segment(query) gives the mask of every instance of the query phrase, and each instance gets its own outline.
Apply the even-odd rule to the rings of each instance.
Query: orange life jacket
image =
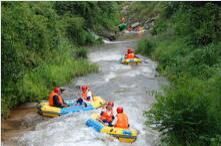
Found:
[[[82,92],[82,96],[84,100],[89,101],[87,98],[87,93],[89,92],[86,91],[84,92]]]
[[[128,118],[126,114],[124,113],[120,113],[118,114],[117,115],[117,121],[115,127],[119,128],[123,128],[127,129],[128,127]]]
[[[100,120],[103,120],[101,121],[106,120],[108,122],[112,122],[113,120],[113,112],[111,111],[104,111],[102,115],[100,116]]]
[[[51,106],[54,106],[54,101],[53,97],[56,96],[58,96],[58,99],[60,104],[64,104],[63,101],[63,100],[62,96],[58,94],[53,91],[52,91],[49,96],[49,100],[48,98],[49,102],[50,107]]]
[[[135,58],[135,54],[134,53],[130,53],[128,54],[127,55],[127,59],[131,59]]]

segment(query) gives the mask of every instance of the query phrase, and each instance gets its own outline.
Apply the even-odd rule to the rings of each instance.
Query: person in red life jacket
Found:
[[[135,54],[133,49],[132,48],[128,48],[127,53],[126,55],[125,53],[125,58],[128,59],[138,58],[137,57]]]
[[[87,85],[83,85],[81,88],[82,92],[81,96],[79,99],[78,97],[77,104],[82,105],[84,102],[85,107],[87,107],[87,103],[93,101],[93,98],[92,93],[88,86]]]
[[[101,120],[103,123],[108,125],[109,126],[113,126],[112,123],[114,119],[113,111],[114,103],[112,102],[108,102],[104,111],[101,112],[99,120]]]
[[[117,109],[117,113],[115,121],[116,121],[114,125],[116,128],[122,128],[126,129],[129,128],[128,117],[127,116],[123,111],[123,107],[118,107]]]
[[[54,106],[62,108],[64,107],[68,107],[68,106],[64,101],[61,95],[61,93],[65,90],[58,87],[55,87],[54,89],[50,94],[48,99],[49,103],[50,106]]]

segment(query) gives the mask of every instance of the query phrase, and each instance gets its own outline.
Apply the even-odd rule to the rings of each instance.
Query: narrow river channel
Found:
[[[78,113],[73,114],[52,119],[43,120],[36,125],[31,131],[25,132],[20,136],[12,138],[13,141],[16,141],[16,145],[39,146],[93,146],[151,146],[155,145],[158,137],[158,133],[145,126],[145,118],[142,113],[149,108],[154,101],[154,97],[151,95],[152,91],[159,91],[162,85],[166,83],[165,78],[159,77],[156,70],[157,64],[148,58],[140,56],[144,61],[142,64],[136,65],[126,65],[120,64],[119,60],[126,51],[128,47],[137,48],[137,40],[126,39],[113,42],[106,41],[103,45],[96,46],[90,49],[89,60],[94,63],[98,64],[99,68],[99,72],[75,79],[69,84],[65,86],[66,90],[63,94],[65,98],[75,98],[79,93],[78,87],[84,84],[88,84],[94,93],[109,101],[114,101],[115,105],[115,109],[119,105],[123,106],[125,111],[128,115],[131,127],[137,129],[139,131],[139,135],[135,143],[131,144],[120,143],[109,135],[98,133],[92,129],[87,127],[85,123],[92,113],[101,111],[99,109],[95,111]]]

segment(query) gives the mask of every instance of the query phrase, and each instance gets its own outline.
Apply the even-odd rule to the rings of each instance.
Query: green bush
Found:
[[[66,15],[63,17],[64,29],[66,35],[73,44],[82,45],[92,44],[95,43],[95,39],[90,32],[86,31],[85,28],[85,20],[81,17],[73,17],[69,15]]]
[[[146,114],[149,118],[151,124],[157,124],[157,128],[164,134],[168,134],[166,138],[170,138],[175,134],[177,141],[183,145],[191,144],[195,141],[200,141],[201,136],[207,135],[208,130],[215,130],[217,133],[216,129],[219,128],[215,125],[210,125],[209,122],[212,122],[208,118],[211,113],[208,113],[208,109],[212,102],[211,98],[202,91],[206,89],[207,85],[206,85],[200,80],[187,77],[188,78],[180,78],[175,81],[175,86],[171,86],[167,91],[166,89],[165,95],[156,97],[157,101],[149,112],[146,112]]]
[[[165,28],[166,30],[168,26],[167,25],[168,21],[167,23],[165,20],[158,19],[160,20],[156,20],[155,24],[156,22],[156,25],[154,25],[152,31],[151,29],[151,34],[154,35],[156,35],[160,33],[165,31]]]
[[[2,31],[1,37],[2,47],[2,104],[2,108],[1,114],[6,118],[10,109],[19,104],[29,101],[37,100],[47,96],[48,92],[55,86],[63,85],[75,77],[84,75],[91,72],[97,71],[97,66],[89,63],[86,59],[87,57],[87,49],[80,47],[87,45],[96,43],[101,40],[96,40],[89,30],[101,26],[105,26],[111,29],[118,18],[115,19],[117,6],[116,2],[110,2],[111,6],[107,5],[110,3],[102,2],[3,2],[1,6],[2,17],[1,21]]]
[[[74,54],[74,58],[87,58],[87,49],[83,48],[77,48],[79,49],[75,49]]]
[[[154,47],[154,43],[146,39],[142,39],[144,40],[139,41],[138,46],[138,50],[137,48],[136,53],[139,53],[144,54],[148,56],[148,55],[152,55],[151,54],[154,50],[153,51]]]
[[[163,95],[157,95],[156,100],[151,109],[145,113],[147,120],[147,125],[152,125],[161,132],[162,144],[172,146],[176,145],[205,146],[209,145],[214,146],[221,145],[221,126],[220,122],[221,114],[220,110],[221,108],[220,88],[221,84],[220,80],[221,70],[220,34],[220,5],[215,2],[168,2],[165,9],[161,13],[159,18],[155,24],[153,31],[155,32],[154,35],[145,40],[140,40],[138,47],[138,52],[151,57],[159,61],[158,71],[159,71],[169,79],[171,83],[169,87],[166,87]],[[149,46],[144,43],[153,43],[152,48],[143,46]]]
[[[55,4],[54,6],[59,15],[63,16],[64,15],[69,14],[78,16],[84,19],[86,27],[93,30],[98,32],[103,30],[101,29],[104,29],[113,30],[115,25],[119,24],[119,19],[118,6],[117,2],[111,2],[97,1],[99,2],[94,1],[88,2],[90,1],[86,2],[55,2]]]
[[[203,5],[197,6],[193,3],[180,3],[179,9],[177,11],[173,18],[174,20],[174,25],[176,30],[178,34],[185,36],[189,36],[185,38],[189,43],[194,45],[196,46],[200,46],[207,45],[213,42],[217,42],[219,39],[221,34],[220,31],[221,31],[219,26],[220,26],[221,19],[219,15],[220,11],[220,6],[213,3],[208,2]]]
[[[126,2],[124,3],[129,3],[128,5],[128,9],[129,11],[127,12],[128,18],[132,18],[136,20],[146,20],[151,17],[155,17],[164,10],[165,4],[167,3],[163,2],[157,2],[153,1],[149,2],[139,1],[141,2],[136,2],[132,4],[130,2]],[[123,4],[122,4],[123,6],[125,5]]]

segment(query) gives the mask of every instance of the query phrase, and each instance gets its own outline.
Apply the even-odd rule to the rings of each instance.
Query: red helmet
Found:
[[[55,93],[60,94],[61,92],[61,91],[60,87],[55,87],[54,90]]]
[[[118,107],[117,109],[117,113],[123,113],[123,107]]]
[[[114,102],[109,102],[108,101],[107,106],[111,106],[114,107]]]
[[[81,88],[82,91],[86,91],[89,87],[87,85],[83,85]]]
[[[132,48],[128,48],[127,52],[129,53],[133,53],[134,52]]]

